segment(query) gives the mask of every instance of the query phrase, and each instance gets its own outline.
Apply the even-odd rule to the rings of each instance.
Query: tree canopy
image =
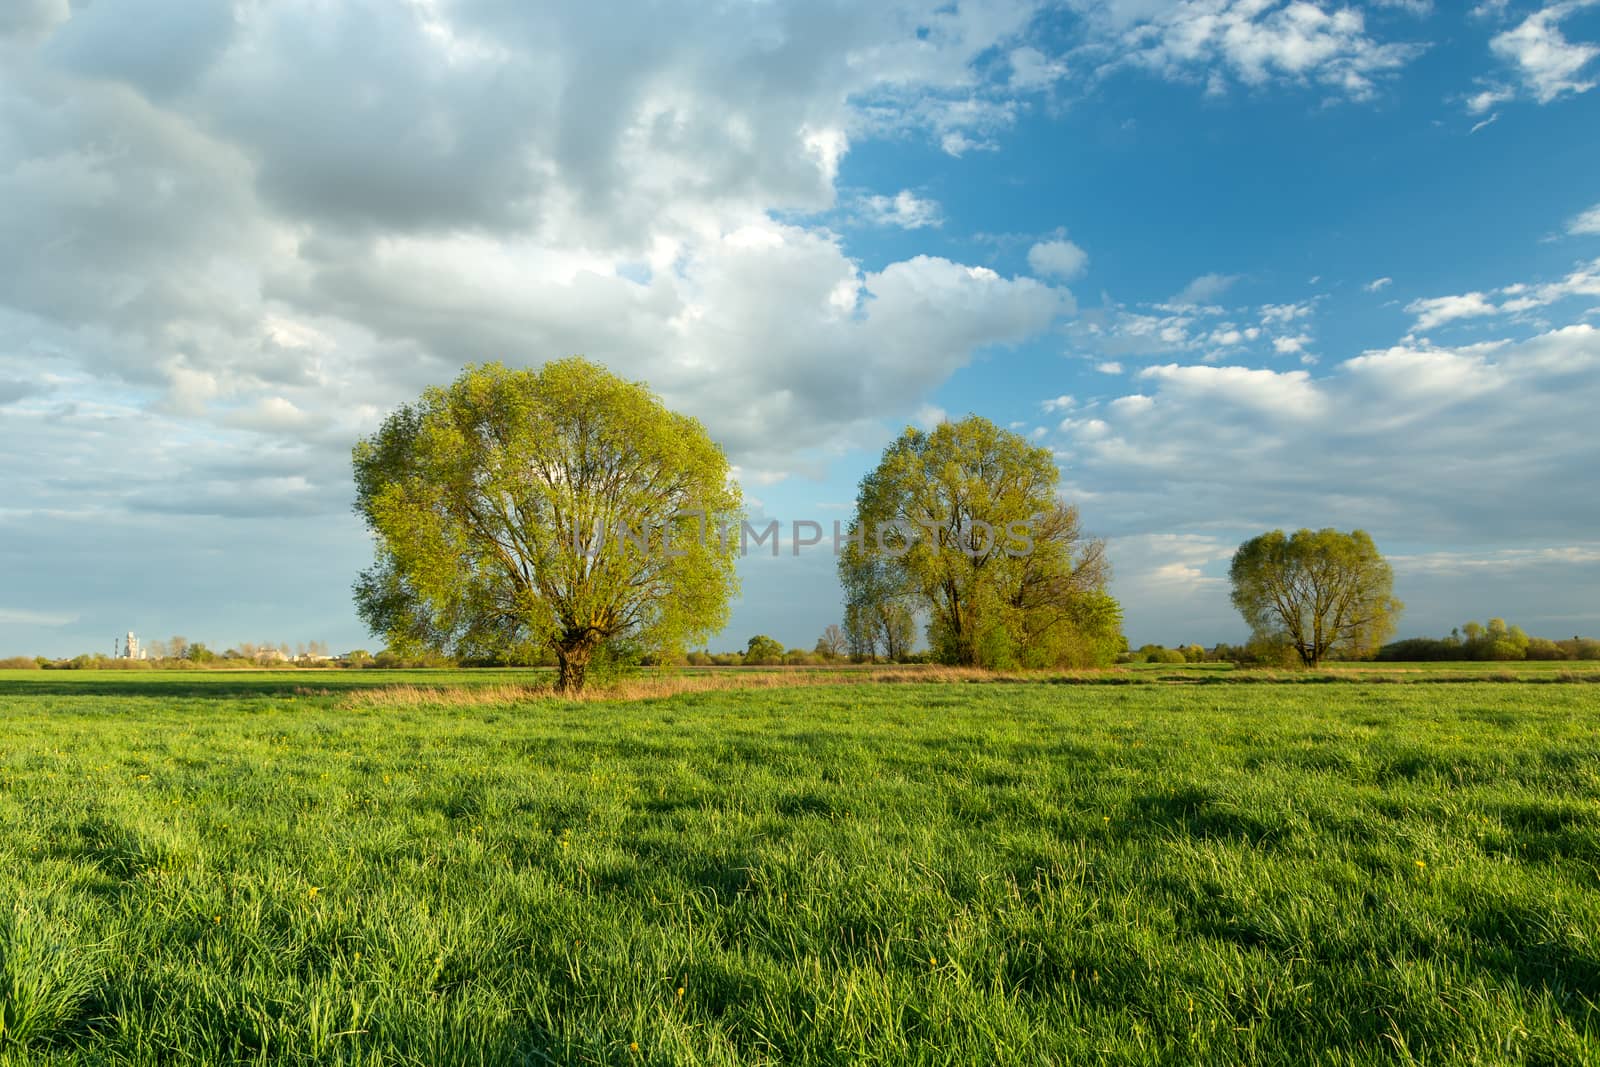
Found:
[[[562,689],[581,689],[590,658],[601,645],[616,642],[674,651],[719,629],[727,619],[737,545],[720,534],[741,515],[741,497],[725,456],[697,420],[668,410],[644,384],[622,380],[576,356],[532,370],[513,370],[497,363],[470,367],[449,387],[428,389],[416,403],[399,408],[354,449],[356,506],[376,539],[376,560],[354,585],[362,619],[396,651],[424,648],[466,658],[554,652]]]
[[[907,428],[861,483],[850,541],[840,558],[839,573],[846,592],[846,628],[856,649],[896,644],[914,611],[927,619],[927,633],[936,659],[950,663],[998,667],[1096,664],[1110,662],[1120,648],[1121,609],[1106,591],[1109,569],[1102,542],[1083,536],[1077,510],[1057,497],[1059,474],[1052,453],[980,417],[971,416],[927,431]]]
[[[1331,652],[1358,659],[1374,654],[1392,634],[1403,604],[1392,595],[1393,572],[1366,531],[1356,530],[1347,534],[1327,527],[1316,532],[1305,528],[1291,535],[1275,529],[1242,544],[1231,563],[1232,601],[1259,640],[1279,641],[1292,647],[1306,666],[1318,666]]]

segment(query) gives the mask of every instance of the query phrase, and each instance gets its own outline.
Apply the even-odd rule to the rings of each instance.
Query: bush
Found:
[[[1272,668],[1296,668],[1304,666],[1295,648],[1285,639],[1281,637],[1253,638],[1245,647],[1240,662],[1244,664]]]
[[[24,656],[18,656],[0,659],[0,669],[7,670],[22,670],[39,669],[41,665],[37,659]]]

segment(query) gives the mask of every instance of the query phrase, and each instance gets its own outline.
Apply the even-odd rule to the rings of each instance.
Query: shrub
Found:
[[[1543,638],[1530,638],[1525,653],[1525,658],[1529,660],[1556,661],[1567,659],[1566,653],[1556,642]]]

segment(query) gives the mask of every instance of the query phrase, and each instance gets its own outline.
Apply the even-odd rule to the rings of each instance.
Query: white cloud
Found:
[[[1310,300],[1285,304],[1268,304],[1261,307],[1260,321],[1267,326],[1283,326],[1311,316],[1314,310],[1315,300]]]
[[[1163,384],[1163,393],[1186,398],[1201,398],[1222,406],[1241,408],[1268,415],[1295,418],[1317,415],[1326,410],[1326,400],[1305,370],[1282,372],[1238,366],[1223,366],[1166,364],[1148,367],[1139,376]]]
[[[1079,277],[1087,268],[1088,256],[1084,250],[1069,240],[1062,238],[1035,243],[1028,252],[1027,261],[1035,274],[1069,280]]]
[[[1547,104],[1565,95],[1587,92],[1597,83],[1582,76],[1583,72],[1600,52],[1600,47],[1590,44],[1569,42],[1561,30],[1561,22],[1577,11],[1594,6],[1597,0],[1566,0],[1550,4],[1530,15],[1515,27],[1497,34],[1489,44],[1495,55],[1513,66],[1524,87],[1540,104]],[[1468,106],[1478,107],[1478,98]]]
[[[1475,115],[1484,114],[1499,105],[1515,98],[1516,94],[1514,89],[1503,87],[1496,87],[1482,90],[1467,97],[1466,106],[1469,113]],[[1492,116],[1473,127],[1473,132],[1492,121],[1498,116]]]
[[[1212,274],[1198,278],[1168,302],[1147,306],[1160,315],[1116,306],[1085,310],[1080,318],[1066,327],[1078,346],[1094,348],[1110,364],[1121,368],[1124,357],[1198,352],[1214,363],[1224,357],[1237,360],[1243,349],[1269,346],[1276,354],[1299,353],[1313,339],[1309,321],[1322,297],[1293,302],[1264,304],[1254,309],[1228,308],[1204,302],[1218,298],[1238,277]],[[1228,316],[1241,312],[1254,318],[1256,324],[1236,321]]]
[[[1114,361],[1104,361],[1096,364],[1095,368],[1097,372],[1112,375],[1119,375],[1123,373],[1123,366],[1120,362]]]
[[[867,221],[879,225],[888,225],[910,230],[941,226],[943,222],[942,209],[936,201],[919,197],[910,190],[902,190],[893,197],[877,195],[862,198],[858,203],[863,216]]]
[[[1600,203],[1592,207],[1570,219],[1566,225],[1566,233],[1570,235],[1600,235]]]
[[[1107,553],[1115,563],[1111,590],[1122,604],[1131,627],[1130,638],[1135,645],[1155,641],[1172,647],[1182,643],[1215,640],[1217,615],[1227,608],[1226,565],[1236,546],[1211,533],[1141,533],[1108,537]]]
[[[1498,310],[1481,292],[1471,292],[1465,294],[1415,300],[1406,306],[1406,311],[1416,316],[1415,330],[1428,330],[1459,319],[1486,316],[1497,314]]]
[[[1363,286],[1366,291],[1372,293],[1378,292],[1390,286],[1394,282],[1392,278],[1386,276],[1375,279]]]
[[[1068,74],[1068,67],[1063,61],[1049,58],[1037,48],[1030,46],[1022,46],[1011,51],[1008,58],[1011,69],[1009,84],[1013,89],[1034,90],[1049,88]]]
[[[1225,94],[1230,80],[1255,89],[1275,83],[1315,85],[1347,98],[1364,99],[1373,95],[1378,81],[1398,70],[1420,50],[1413,43],[1381,42],[1367,31],[1362,10],[1348,5],[1331,10],[1305,0],[1280,4],[1270,0],[1072,0],[1072,6],[1084,15],[1108,59],[1108,66],[1135,65],[1169,78],[1204,81],[1209,95]]]
[[[749,470],[806,465],[805,449],[872,437],[880,421],[910,417],[933,389],[980,350],[1033,337],[1073,306],[1065,290],[936,257],[916,257],[863,271],[835,235],[805,219],[835,207],[837,171],[852,142],[881,134],[988,139],[1007,128],[1016,102],[986,57],[1016,49],[1033,13],[1023,0],[946,7],[933,1],[855,9],[801,31],[781,10],[732,17],[689,3],[652,8],[620,21],[598,10],[419,3],[397,13],[327,5],[244,5],[235,19],[180,12],[141,25],[138,57],[126,50],[126,11],[100,4],[27,19],[27,35],[4,38],[7,75],[0,87],[0,230],[7,246],[33,248],[27,264],[0,264],[0,326],[49,343],[53,367],[122,390],[172,437],[206,442],[160,466],[174,484],[212,485],[183,477],[184,464],[284,447],[316,473],[306,486],[274,485],[316,506],[344,509],[350,442],[395,404],[485,358],[526,365],[578,351],[654,386],[705,420]],[[861,206],[887,225],[937,226],[939,205],[906,189]],[[4,373],[0,394],[8,414],[47,402],[48,388]],[[55,497],[47,477],[9,494],[18,506],[47,506]],[[227,496],[217,510],[237,514],[246,499]],[[140,438],[128,435],[96,440],[107,450]]]
[[[1594,460],[1588,413],[1600,407],[1600,327],[1578,323],[1526,338],[1448,349],[1415,344],[1368,352],[1345,360],[1321,377],[1248,368],[1174,364],[1148,368],[1141,376],[1160,418],[1142,418],[1107,405],[1092,431],[1075,422],[1061,428],[1069,495],[1081,483],[1098,490],[1097,511],[1111,523],[1108,535],[1152,530],[1193,531],[1208,524],[1246,532],[1282,525],[1364,527],[1386,542],[1512,544],[1522,541],[1589,540],[1600,525],[1600,497],[1572,489],[1588,483]],[[1488,442],[1515,442],[1515,447],[1485,448]]]
[[[1460,577],[1489,571],[1502,572],[1508,569],[1519,570],[1536,567],[1558,567],[1565,570],[1575,565],[1600,563],[1600,543],[1589,542],[1581,544],[1482,551],[1438,551],[1414,554],[1393,554],[1389,558],[1399,572],[1422,573]]]
[[[1041,405],[1042,410],[1048,413],[1070,410],[1077,405],[1074,397],[1067,395],[1063,395],[1044,401]]]
[[[69,625],[79,619],[78,615],[55,612],[43,612],[21,609],[0,607],[0,625],[24,627],[59,627]]]
[[[1211,304],[1223,295],[1238,280],[1239,276],[1214,273],[1208,273],[1195,278],[1182,290],[1171,299],[1170,304],[1179,307],[1193,307]]]
[[[1417,316],[1413,331],[1424,331],[1462,319],[1519,314],[1549,307],[1567,298],[1600,296],[1600,259],[1581,264],[1559,281],[1538,284],[1518,283],[1504,286],[1489,293],[1477,292],[1415,300],[1406,306],[1407,312]]]

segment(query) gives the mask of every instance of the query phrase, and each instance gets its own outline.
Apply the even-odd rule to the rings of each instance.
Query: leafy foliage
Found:
[[[752,665],[776,665],[784,662],[785,652],[784,645],[770,636],[758,634],[749,639],[743,662]]]
[[[1120,650],[1121,609],[1105,590],[1110,573],[1102,542],[1083,536],[1077,511],[1056,496],[1059,474],[1052,454],[978,416],[928,430],[906,429],[861,483],[850,543],[840,557],[839,572],[846,596],[846,627],[853,651],[870,653],[881,647],[898,659],[913,613],[924,614],[935,659],[947,663],[993,667],[1085,666],[1111,663]]]
[[[1292,647],[1306,666],[1316,666],[1333,651],[1353,659],[1373,655],[1392,633],[1402,603],[1392,596],[1393,572],[1365,531],[1340,532],[1330,528],[1317,531],[1303,529],[1290,536],[1277,529],[1246,542],[1234,554],[1230,572],[1233,602],[1252,629],[1255,643],[1282,643]]]
[[[725,623],[737,545],[720,535],[740,512],[740,496],[723,453],[695,419],[671,412],[642,384],[623,381],[584,359],[572,358],[517,372],[496,363],[467,369],[451,387],[429,389],[416,404],[402,407],[354,451],[357,509],[377,539],[377,560],[355,583],[356,600],[363,619],[401,655],[421,647],[467,658],[533,661],[542,647],[555,652],[564,686],[581,689],[587,664],[598,648],[614,640],[663,651],[699,640]]]

